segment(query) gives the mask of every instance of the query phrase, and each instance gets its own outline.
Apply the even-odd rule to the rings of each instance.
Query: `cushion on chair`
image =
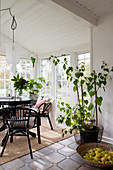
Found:
[[[19,129],[24,128],[28,127],[27,126],[27,119],[26,121],[22,121],[26,119],[24,117],[21,117],[21,119],[16,119],[16,118],[14,115],[11,120],[8,121],[10,122],[8,122],[11,127],[16,128],[21,128]],[[29,122],[29,129],[31,129],[34,125],[35,117],[30,117]],[[15,120],[15,121],[14,122],[14,120]]]
[[[45,98],[41,98],[37,100],[35,107],[38,108],[41,104],[46,102],[46,99]],[[43,107],[43,106],[44,105],[40,106]]]

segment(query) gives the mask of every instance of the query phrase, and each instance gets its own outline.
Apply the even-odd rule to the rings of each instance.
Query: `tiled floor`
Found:
[[[74,137],[69,137],[71,138],[66,139],[47,147],[37,151],[33,153],[34,158],[33,161],[30,157],[30,155],[27,155],[13,161],[7,163],[1,166],[0,165],[0,170],[39,170],[98,170],[101,168],[95,168],[85,163],[78,155],[76,151],[76,147],[78,146],[75,142]],[[113,168],[105,169],[103,170],[113,170]]]

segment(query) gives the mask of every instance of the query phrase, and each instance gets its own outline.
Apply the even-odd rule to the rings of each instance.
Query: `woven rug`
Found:
[[[25,155],[28,154],[29,154],[29,150],[27,138],[28,137],[14,136],[14,140],[11,144],[9,139],[8,142],[2,158],[0,156],[0,165],[4,164],[4,163],[8,162]],[[71,136],[70,134],[66,135],[63,139],[62,136],[61,130],[63,128],[60,126],[56,129],[55,130],[51,130],[49,126],[41,126],[41,144],[38,144],[38,140],[36,136],[36,138],[32,137],[30,137],[31,144],[32,146],[32,150],[33,152],[43,148],[52,144],[59,141],[69,137]],[[0,143],[3,138],[5,134],[5,132],[0,132]],[[36,132],[36,128],[35,128],[31,130],[34,132]]]

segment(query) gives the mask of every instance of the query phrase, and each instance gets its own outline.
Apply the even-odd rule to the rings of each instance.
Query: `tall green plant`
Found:
[[[101,68],[101,70],[98,74],[94,69],[88,78],[85,75],[85,70],[84,63],[81,63],[79,67],[77,65],[76,69],[75,69],[67,64],[68,63],[66,58],[64,58],[64,60],[63,69],[64,69],[67,76],[67,80],[70,80],[73,84],[73,91],[77,93],[78,104],[74,107],[72,108],[68,103],[60,102],[58,104],[59,109],[65,114],[58,117],[58,122],[62,123],[65,122],[67,126],[72,127],[70,128],[70,132],[71,134],[74,129],[81,129],[85,130],[87,128],[92,128],[92,124],[95,120],[96,118],[96,125],[98,125],[98,110],[101,114],[102,113],[101,108],[103,97],[98,95],[99,90],[102,89],[105,91],[105,85],[106,87],[108,77],[110,77],[111,79],[110,73],[113,72],[113,66],[110,70],[107,66],[107,65],[108,64],[103,61]],[[60,61],[57,56],[52,56],[48,59],[51,60],[52,60],[56,67],[60,62]],[[92,119],[91,113],[93,109],[95,112]],[[63,129],[63,135],[68,132],[66,129]],[[94,99],[90,100],[92,99],[89,100],[88,101],[87,96],[91,96],[89,97]],[[64,54],[60,56],[67,56]],[[91,123],[89,125],[89,119]]]

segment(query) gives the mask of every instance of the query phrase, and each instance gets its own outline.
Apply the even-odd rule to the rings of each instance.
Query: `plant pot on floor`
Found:
[[[105,128],[101,125],[98,125],[98,135],[97,142],[101,142],[104,129]],[[75,141],[77,144],[81,144],[82,143],[81,138],[80,132],[79,131],[77,135],[76,132],[74,135]],[[84,131],[83,130],[83,132],[84,132]],[[91,133],[90,134],[91,136]],[[89,138],[90,138],[90,137],[89,136]],[[89,139],[88,138],[88,140],[89,140]],[[88,141],[87,142],[88,144]],[[90,142],[91,142],[91,141],[90,140]]]
[[[95,126],[94,125],[92,129],[84,130],[80,130],[80,136],[82,145],[84,143],[88,143],[92,142],[90,143],[94,142],[98,142],[98,136],[99,128]]]

